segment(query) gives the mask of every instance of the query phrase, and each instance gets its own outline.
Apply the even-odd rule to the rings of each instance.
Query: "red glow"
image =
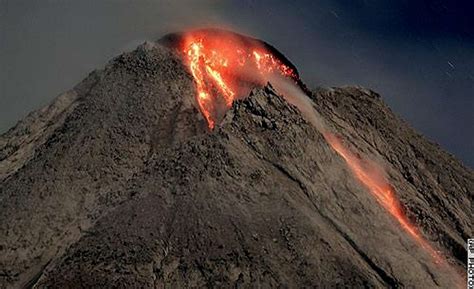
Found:
[[[197,99],[200,109],[208,123],[209,128],[214,128],[216,120],[214,114],[219,102],[223,102],[228,109],[235,99],[248,93],[242,90],[248,88],[249,83],[264,85],[268,80],[269,74],[277,73],[286,77],[297,78],[293,69],[283,63],[256,41],[244,41],[233,35],[207,33],[198,31],[185,34],[182,48],[189,68],[196,84],[197,94]]]
[[[381,173],[381,171],[376,164],[368,161],[363,162],[359,157],[344,146],[340,138],[339,138],[333,134],[327,132],[324,134],[325,138],[332,147],[346,162],[351,171],[357,178],[372,194],[383,208],[387,210],[398,222],[403,229],[426,251],[431,255],[437,264],[443,263],[443,259],[439,253],[426,241],[418,230],[407,218],[402,209],[401,205],[396,196],[393,188]]]

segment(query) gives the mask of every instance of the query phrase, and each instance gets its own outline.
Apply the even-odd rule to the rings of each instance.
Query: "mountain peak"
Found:
[[[474,179],[472,171],[417,133],[390,111],[377,94],[365,89],[352,87],[324,89],[309,94],[289,77],[284,77],[291,85],[287,87],[276,78],[246,86],[248,93],[233,100],[211,130],[199,103],[195,77],[179,51],[162,43],[147,42],[134,51],[118,56],[47,107],[30,115],[0,138],[0,183],[0,251],[0,287],[62,288],[67,287],[116,287],[149,288],[162,286],[181,287],[303,287],[307,286],[336,287],[350,283],[352,287],[448,287],[458,282],[456,270],[462,267],[466,256],[463,239],[473,234],[469,215]],[[345,144],[363,159],[380,164],[394,190],[408,219],[447,262],[446,267],[435,264],[432,257],[387,211],[355,175],[344,159],[328,142],[324,133],[308,119],[308,112],[315,110],[326,129],[346,140]],[[308,99],[309,108],[303,111],[298,103],[291,103],[285,94],[298,88]]]

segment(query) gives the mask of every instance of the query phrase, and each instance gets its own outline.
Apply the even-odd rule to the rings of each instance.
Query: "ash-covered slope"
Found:
[[[448,287],[459,281],[453,271],[462,268],[466,252],[462,245],[465,238],[473,233],[469,221],[474,179],[472,171],[416,133],[391,113],[374,93],[356,88],[316,91],[312,96],[314,106],[334,130],[343,135],[364,154],[383,163],[409,215],[429,240],[446,255],[454,270],[439,267],[399,226],[352,175],[341,158],[328,145],[322,135],[269,86],[254,90],[247,99],[235,102],[220,125],[210,132],[195,103],[193,80],[177,56],[167,48],[154,44],[145,44],[135,51],[118,57],[102,70],[94,72],[80,84],[47,108],[31,115],[0,138],[0,287],[74,288],[113,287],[133,288],[174,287],[400,287]]]
[[[325,90],[321,90],[313,95],[314,102],[318,105],[317,110],[322,113],[330,125],[359,151],[382,163],[388,172],[392,184],[396,187],[398,195],[402,200],[407,209],[407,213],[421,226],[426,234],[447,248],[462,265],[466,259],[466,240],[473,234],[472,217],[473,184],[474,180],[472,170],[466,167],[451,155],[441,149],[438,145],[427,140],[394,114],[390,110],[376,93],[360,88],[348,87]]]
[[[62,254],[63,250],[82,235],[87,228],[109,208],[129,197],[124,190],[132,177],[141,171],[152,152],[205,129],[205,123],[199,120],[199,111],[191,104],[193,92],[192,81],[178,58],[165,48],[148,44],[131,53],[120,56],[100,71],[95,71],[76,87],[47,108],[32,114],[0,138],[1,156],[0,174],[2,178],[0,192],[0,272],[1,284],[20,284],[36,275],[47,262]],[[66,98],[68,103],[62,104]]]

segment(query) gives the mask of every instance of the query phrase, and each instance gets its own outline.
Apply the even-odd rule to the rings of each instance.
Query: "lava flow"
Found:
[[[401,204],[397,198],[392,187],[385,178],[382,170],[374,163],[361,159],[347,148],[338,137],[331,133],[326,131],[319,117],[315,117],[311,102],[298,86],[299,77],[295,68],[283,57],[277,57],[273,48],[260,41],[226,32],[214,33],[207,31],[196,31],[184,34],[181,43],[181,48],[190,71],[196,84],[197,94],[197,101],[210,129],[214,128],[219,111],[226,111],[232,104],[234,100],[247,95],[253,85],[264,85],[271,79],[276,80],[275,85],[280,87],[280,93],[291,103],[299,108],[305,116],[309,118],[315,127],[322,132],[326,140],[331,146],[346,162],[351,171],[357,178],[372,194],[381,206],[393,216],[404,230],[426,251],[434,258],[435,263],[442,263],[444,258],[425,240],[417,228],[411,223],[403,212]]]
[[[197,100],[201,111],[207,121],[209,128],[213,129],[218,116],[218,112],[229,108],[235,99],[247,95],[252,85],[264,85],[268,82],[270,74],[278,74],[282,76],[298,79],[297,71],[272,54],[261,42],[229,33],[223,33],[196,31],[185,34],[181,49],[185,56],[188,66],[196,84],[197,94]]]
[[[423,237],[415,226],[411,223],[403,212],[401,204],[398,200],[392,187],[381,173],[382,170],[374,163],[361,159],[346,147],[343,144],[341,139],[332,133],[324,132],[324,136],[326,140],[331,146],[346,162],[350,169],[357,178],[372,194],[381,206],[391,214],[398,222],[403,229],[411,235],[416,242],[433,257],[435,263],[440,264],[444,261],[441,256]]]

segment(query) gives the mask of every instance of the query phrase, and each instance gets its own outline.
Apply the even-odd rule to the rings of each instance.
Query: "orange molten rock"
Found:
[[[231,106],[234,100],[244,95],[249,83],[261,85],[267,84],[270,74],[279,74],[286,77],[297,78],[295,71],[274,56],[262,45],[255,41],[244,41],[233,35],[217,35],[197,31],[187,33],[182,43],[182,48],[189,68],[196,84],[197,94],[197,99],[200,109],[206,120],[210,129],[214,128],[216,120],[213,112],[217,109],[216,105],[223,99],[227,108]]]

